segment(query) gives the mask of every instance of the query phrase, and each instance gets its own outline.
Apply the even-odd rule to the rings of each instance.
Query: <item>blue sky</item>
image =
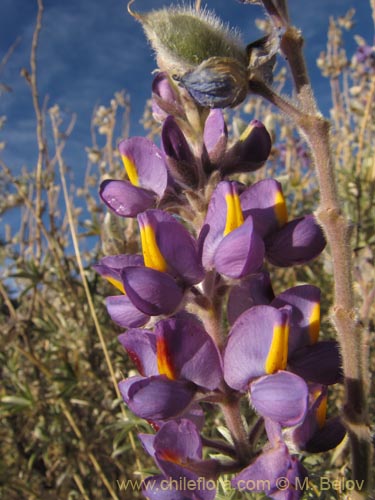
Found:
[[[38,54],[40,97],[49,96],[49,105],[57,104],[68,113],[77,112],[77,123],[66,151],[66,157],[76,172],[86,169],[85,146],[90,144],[90,120],[93,107],[98,104],[107,104],[115,91],[125,89],[130,95],[132,104],[131,131],[133,135],[141,135],[143,130],[139,122],[143,112],[145,100],[150,96],[151,73],[155,66],[152,52],[145,39],[141,27],[126,11],[126,3],[122,0],[44,0],[45,13]],[[0,81],[12,87],[13,92],[0,94],[0,115],[7,115],[8,121],[5,129],[0,135],[0,141],[7,140],[7,148],[4,157],[10,166],[17,170],[23,165],[34,169],[36,153],[34,118],[29,91],[19,71],[23,67],[29,68],[29,55],[36,14],[36,0],[0,0],[0,59],[18,36],[21,40],[4,71],[0,75]],[[329,16],[343,15],[354,3],[357,11],[355,33],[359,33],[371,43],[373,39],[373,27],[369,2],[365,0],[289,0],[291,16],[296,26],[302,29],[306,40],[306,54],[318,101],[324,110],[328,110],[329,98],[329,83],[320,77],[315,61],[321,50],[324,50]],[[240,4],[235,0],[207,0],[207,6],[212,9],[225,21],[236,27],[242,32],[244,41],[249,42],[257,38],[259,34],[254,26],[254,19],[262,14],[259,7]],[[145,11],[173,3],[160,0],[137,0],[135,10]],[[355,45],[349,33],[348,40],[354,50]]]

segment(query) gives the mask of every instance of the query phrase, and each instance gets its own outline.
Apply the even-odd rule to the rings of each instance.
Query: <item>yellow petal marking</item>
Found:
[[[160,375],[165,375],[168,379],[172,380],[176,379],[174,367],[173,367],[167,344],[164,338],[158,338],[156,346],[157,348],[157,364],[158,370]]]
[[[239,141],[243,142],[244,141],[247,139],[253,130],[255,126],[255,125],[250,123],[245,129],[242,133],[239,138]]]
[[[158,247],[154,230],[150,225],[145,225],[140,228],[142,250],[144,259],[145,266],[162,272],[167,272],[167,264]]]
[[[136,166],[132,159],[130,157],[123,155],[121,155],[122,160],[127,174],[130,182],[135,186],[139,186],[139,179]]]
[[[224,231],[224,236],[225,236],[235,229],[243,224],[244,220],[242,211],[240,203],[240,199],[237,193],[230,193],[225,196],[227,206],[226,225]]]
[[[320,329],[320,305],[321,304],[317,303],[313,306],[312,312],[309,319],[309,334],[310,340],[312,344],[315,344],[318,340]]]
[[[274,203],[275,203],[274,208],[275,214],[279,224],[279,226],[282,226],[287,223],[288,217],[286,205],[284,196],[283,195],[280,191],[277,191],[275,196]]]
[[[126,293],[122,282],[112,277],[106,276],[104,276],[107,281],[111,283],[113,285],[124,294],[126,295]]]
[[[283,325],[278,325],[274,327],[273,332],[273,336],[271,344],[268,355],[266,359],[265,366],[265,370],[267,374],[271,374],[276,372],[276,371],[285,369],[287,364],[288,345],[289,331],[289,324]]]

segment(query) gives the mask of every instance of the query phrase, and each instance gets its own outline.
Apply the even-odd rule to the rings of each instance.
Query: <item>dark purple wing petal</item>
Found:
[[[322,230],[313,215],[307,215],[287,223],[278,231],[269,236],[265,241],[266,247],[266,258],[273,264],[280,267],[287,267],[306,263],[317,257],[324,249],[326,245],[326,241]]]

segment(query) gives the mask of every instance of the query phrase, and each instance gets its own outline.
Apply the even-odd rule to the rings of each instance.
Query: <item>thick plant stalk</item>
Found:
[[[352,261],[350,241],[350,225],[342,210],[337,190],[334,166],[330,144],[330,124],[317,110],[302,51],[303,40],[300,32],[290,25],[284,3],[279,1],[279,11],[276,7],[277,3],[264,0],[264,4],[276,26],[285,28],[285,33],[281,42],[281,48],[289,63],[294,80],[297,100],[295,104],[283,98],[260,81],[250,81],[250,90],[266,98],[289,116],[297,125],[310,146],[320,189],[320,202],[316,215],[325,233],[332,257],[334,284],[334,301],[332,309],[332,320],[335,326],[341,348],[344,375],[345,397],[342,413],[343,420],[347,428],[351,447],[352,478],[356,483],[357,491],[354,498],[362,499],[368,498],[371,491],[370,469],[371,461],[371,446],[367,407],[366,381],[364,380],[362,366],[367,363],[362,358],[363,335],[356,314],[352,282]]]

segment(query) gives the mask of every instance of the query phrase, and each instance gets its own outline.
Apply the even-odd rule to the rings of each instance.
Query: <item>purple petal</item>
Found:
[[[281,371],[275,374],[263,377],[252,383],[250,387],[251,401],[256,411],[263,416],[274,420],[284,426],[291,426],[296,425],[302,421],[306,414],[308,406],[308,389],[306,384],[303,379],[291,373]]]
[[[128,267],[123,270],[121,274],[125,290],[130,299],[137,309],[148,315],[153,316],[163,314],[170,314],[175,311],[181,302],[183,297],[183,293],[170,275],[150,268]]]
[[[108,269],[116,270],[119,274],[124,267],[133,266],[143,266],[143,257],[140,255],[120,254],[118,255],[106,256],[99,261],[99,264],[106,267]]]
[[[309,453],[315,453],[324,452],[332,449],[339,445],[344,438],[346,434],[346,430],[341,421],[339,417],[335,417],[326,421],[325,425],[314,434],[309,441],[305,444],[304,449]]]
[[[263,305],[258,305],[244,312],[236,321],[231,329],[228,339],[224,355],[224,377],[229,386],[238,390],[245,389],[251,379],[261,376],[267,373],[266,369],[269,361],[273,354],[271,347],[275,348],[273,341],[278,332],[287,328],[289,320],[289,312],[282,310],[278,310],[272,307]],[[275,360],[283,367],[286,363],[286,352],[280,352],[281,359]],[[282,346],[286,348],[286,343]],[[279,355],[276,351],[275,355]]]
[[[326,245],[326,241],[321,228],[317,223],[313,215],[308,215],[292,221],[283,226],[280,230],[274,233],[266,239],[266,256],[270,263],[280,267],[287,267],[305,263],[314,259],[322,252]]]
[[[102,276],[108,278],[112,278],[115,280],[121,281],[121,270],[126,267],[131,266],[143,266],[143,257],[139,255],[135,255],[119,254],[121,255],[107,256],[101,259],[98,263],[93,266],[93,269],[97,272]]]
[[[119,143],[119,150],[125,164],[129,162],[138,179],[138,186],[157,194],[160,199],[163,195],[168,183],[168,174],[163,155],[160,149],[148,139],[143,137],[133,137]]]
[[[232,287],[229,294],[227,308],[227,317],[230,324],[232,325],[239,316],[248,309],[256,305],[267,305],[273,300],[274,296],[270,279],[269,273],[265,272],[260,272],[262,273],[255,274],[241,281],[240,284]]]
[[[230,175],[234,173],[255,171],[263,165],[267,159],[271,150],[271,138],[267,130],[261,122],[257,120],[253,120],[244,132],[239,140],[227,152],[220,167],[222,175]]]
[[[122,327],[127,328],[136,328],[142,326],[146,324],[150,318],[150,316],[143,313],[136,308],[131,301],[126,295],[120,295],[116,296],[110,296],[106,298],[106,304],[107,310],[112,320],[116,323]]]
[[[282,477],[285,477],[290,463],[290,456],[288,452],[288,448],[283,444],[280,444],[279,446],[263,453],[251,464],[240,472],[231,482],[233,487],[241,491],[247,491],[246,485],[248,484],[250,487],[249,491],[255,492],[259,492],[263,491],[267,494],[271,492],[274,488],[278,479]]]
[[[222,181],[217,186],[211,197],[206,216],[199,239],[202,246],[202,260],[203,266],[207,269],[211,269],[214,264],[214,256],[218,246],[224,237],[227,223],[227,207],[226,196],[234,196],[236,191],[236,184],[233,182]]]
[[[166,119],[168,115],[172,115],[183,116],[184,113],[183,108],[179,101],[178,95],[175,90],[166,72],[160,72],[155,77],[152,84],[152,110],[155,121],[162,122]]]
[[[154,443],[155,450],[160,453],[164,452],[169,452],[177,458],[183,459],[198,460],[202,459],[202,444],[199,432],[195,425],[190,420],[182,419],[178,422],[174,421],[166,422],[161,428],[156,435]]]
[[[130,329],[118,336],[118,339],[125,349],[131,359],[136,365],[139,372],[142,376],[150,376],[159,374],[157,366],[156,353],[156,336],[152,331],[141,329]]]
[[[277,230],[287,222],[287,214],[285,201],[280,183],[273,179],[264,179],[252,185],[243,192],[240,197],[242,210],[246,219],[250,214],[253,218],[255,229],[260,236],[264,237]]]
[[[310,382],[326,385],[334,384],[343,381],[342,362],[337,341],[321,341],[313,345],[302,348],[294,352],[288,363],[289,370]]]
[[[277,296],[271,303],[272,306],[278,308],[288,305],[292,306],[291,325],[289,339],[289,346],[288,350],[290,355],[297,349],[304,346],[315,343],[318,339],[320,328],[320,289],[311,285],[301,285],[289,289]]]
[[[162,132],[162,142],[165,153],[168,166],[175,179],[180,182],[192,187],[198,185],[199,181],[199,174],[197,165],[194,156],[184,135],[173,116],[168,116],[163,125]]]
[[[216,389],[221,382],[223,376],[220,357],[218,350],[211,338],[194,316],[186,314],[181,314],[176,317],[158,322],[155,331],[158,336],[158,342],[162,342],[166,345],[162,352],[166,352],[170,362],[177,373],[179,378],[183,378],[189,380],[202,387],[212,390]]]
[[[212,163],[217,163],[219,159],[221,159],[226,149],[228,133],[226,125],[222,111],[219,109],[212,109],[209,114],[205,122],[203,137],[204,142],[209,158]]]
[[[135,255],[119,254],[121,255],[107,256],[100,260],[97,264],[93,266],[93,269],[119,289],[124,294],[124,290],[121,277],[121,272],[124,267],[131,266],[143,266],[143,257],[139,255]]]
[[[176,417],[186,410],[189,405],[192,401],[196,390],[190,385],[184,382],[170,380],[163,376],[155,376],[146,378],[137,376],[121,381],[119,384],[120,391],[125,402],[133,413],[138,416],[147,420],[162,419],[166,419]]]
[[[127,181],[109,179],[101,182],[99,194],[104,203],[117,215],[124,217],[134,217],[139,213],[156,205],[155,195],[151,192],[133,185]]]
[[[217,271],[222,274],[228,277],[238,279],[258,271],[261,267],[263,263],[264,253],[264,245],[263,241],[260,237],[253,229],[252,217],[248,217],[243,224],[226,235],[219,244],[214,255],[214,264]]]
[[[153,457],[154,457],[155,451],[154,446],[155,434],[151,434],[141,433],[137,435],[141,442],[143,447],[148,454]]]
[[[195,495],[194,491],[186,491],[179,487],[179,483],[177,483],[178,489],[175,488],[176,480],[174,482],[171,478],[167,478],[163,475],[157,475],[146,478],[142,483],[142,492],[148,500],[201,500]]]
[[[170,215],[159,210],[150,210],[138,215],[138,220],[141,232],[142,248],[145,259],[146,266],[168,273],[181,280],[185,281],[189,284],[197,283],[202,280],[204,274],[200,261],[197,243],[183,225]]]

